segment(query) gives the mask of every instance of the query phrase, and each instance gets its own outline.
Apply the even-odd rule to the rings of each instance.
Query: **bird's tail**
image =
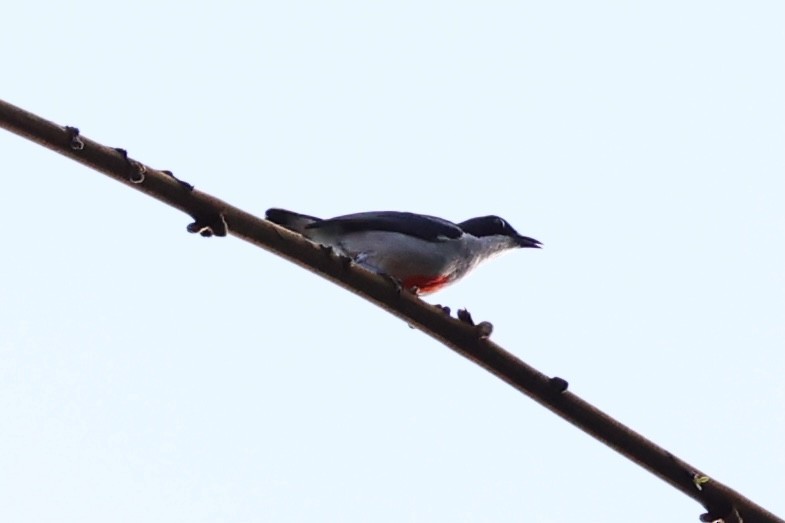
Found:
[[[298,213],[278,208],[271,208],[266,211],[266,219],[281,226],[298,233],[303,234],[306,226],[312,223],[323,221],[319,218]]]

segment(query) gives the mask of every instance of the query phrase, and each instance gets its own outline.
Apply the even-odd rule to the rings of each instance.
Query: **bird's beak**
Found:
[[[529,237],[519,235],[516,237],[516,241],[519,247],[524,248],[541,248],[542,244],[539,241]]]

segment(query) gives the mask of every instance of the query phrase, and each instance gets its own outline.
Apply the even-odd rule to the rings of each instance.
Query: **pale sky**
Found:
[[[494,340],[541,371],[568,379],[571,391],[773,512],[785,517],[785,45],[785,6],[780,2],[374,2],[76,3],[17,2],[4,8],[2,98],[107,145],[126,148],[132,156],[259,216],[272,205],[324,217],[367,210],[410,210],[457,220],[493,213],[545,244],[543,251],[518,251],[495,260],[428,301],[470,309],[476,319],[495,323]],[[0,520],[18,522],[296,522],[697,521],[701,506],[405,323],[310,273],[236,239],[205,239],[185,233],[189,217],[46,149],[3,131],[0,135],[0,216],[4,222],[0,296]]]

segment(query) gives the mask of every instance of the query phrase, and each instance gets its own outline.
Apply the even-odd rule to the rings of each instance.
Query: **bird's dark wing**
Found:
[[[369,212],[346,215],[320,221],[308,225],[306,229],[332,229],[347,232],[380,231],[397,232],[430,241],[442,241],[446,239],[458,239],[463,233],[462,229],[450,221],[435,217],[405,212],[385,211],[383,212]]]

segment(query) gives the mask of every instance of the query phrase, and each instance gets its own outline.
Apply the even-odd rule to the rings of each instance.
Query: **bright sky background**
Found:
[[[3,9],[1,98],[148,162],[257,215],[275,205],[325,217],[365,210],[412,210],[459,220],[494,212],[546,245],[542,252],[520,251],[492,262],[429,301],[470,309],[476,319],[495,323],[494,340],[547,374],[565,377],[572,391],[777,514],[785,517],[785,37],[783,2],[677,1],[648,2],[295,2],[199,3],[16,2]],[[19,137],[0,134],[0,216],[4,224],[0,289],[0,520],[11,522],[255,522],[696,521],[702,507],[423,334],[332,284],[234,238],[209,240],[185,233],[188,216]]]

